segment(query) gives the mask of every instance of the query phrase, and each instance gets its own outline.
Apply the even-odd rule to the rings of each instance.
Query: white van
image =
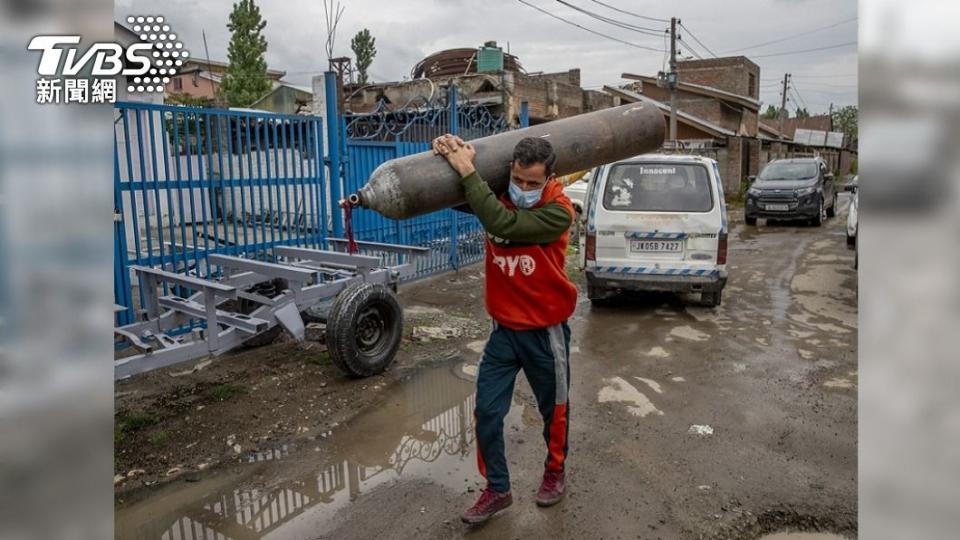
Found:
[[[726,262],[728,222],[719,169],[715,160],[698,156],[649,154],[639,156],[599,167],[595,170],[588,191],[580,244],[581,265],[586,277],[588,298],[595,304],[624,290],[689,292],[699,293],[703,305],[718,306],[727,280]]]

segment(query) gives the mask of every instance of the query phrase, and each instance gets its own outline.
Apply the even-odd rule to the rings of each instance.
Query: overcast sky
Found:
[[[457,47],[474,47],[492,39],[518,57],[527,71],[560,71],[580,67],[583,87],[624,83],[622,72],[654,75],[663,65],[665,53],[633,47],[579,29],[515,0],[343,0],[345,10],[337,34],[335,56],[353,56],[349,39],[361,29],[367,27],[376,39],[377,55],[369,71],[374,81],[402,80],[420,59],[438,50]],[[719,56],[745,54],[761,66],[760,98],[766,104],[780,102],[779,82],[786,71],[792,73],[795,91],[788,94],[793,102],[805,103],[811,113],[825,112],[831,102],[836,106],[857,104],[857,47],[852,45],[798,54],[778,55],[857,41],[857,0],[687,0],[683,2],[640,0],[601,0],[606,5],[661,20],[676,15],[693,34],[681,29],[682,53],[710,57],[704,46]],[[261,0],[258,4],[267,23],[265,34],[268,41],[267,60],[269,67],[286,71],[289,82],[308,85],[312,75],[321,72],[326,64],[323,0]],[[201,30],[205,30],[212,60],[225,60],[229,36],[226,24],[233,4],[230,0],[116,0],[116,19],[123,21],[127,15],[164,15],[194,57],[204,58]],[[554,0],[523,0],[550,13],[596,31],[640,46],[663,50],[665,39],[620,28],[592,18]],[[667,23],[637,18],[611,9],[593,0],[564,0],[570,4],[620,22],[657,30],[667,28]],[[785,38],[792,38],[766,45],[760,44]]]

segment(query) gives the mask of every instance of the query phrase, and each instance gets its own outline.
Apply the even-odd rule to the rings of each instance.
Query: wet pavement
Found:
[[[475,466],[473,423],[473,380],[482,342],[463,340],[458,353],[436,361],[387,388],[379,402],[310,443],[286,444],[248,456],[247,463],[165,485],[117,506],[116,537],[177,539],[212,538],[748,538],[818,539],[830,537],[780,531],[834,532],[846,537],[856,536],[857,490],[857,300],[853,254],[844,244],[843,216],[819,228],[793,224],[735,225],[730,235],[729,282],[720,308],[699,308],[692,298],[658,295],[623,297],[608,307],[594,308],[583,297],[573,318],[571,415],[568,499],[545,510],[533,504],[545,454],[533,395],[521,376],[505,429],[515,504],[482,527],[469,528],[458,521],[459,512],[473,501],[482,485]]]

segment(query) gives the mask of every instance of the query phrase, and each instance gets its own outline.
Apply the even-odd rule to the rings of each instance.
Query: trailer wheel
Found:
[[[393,360],[402,339],[403,311],[394,293],[386,285],[363,283],[346,288],[337,298],[327,320],[327,348],[334,363],[348,374],[355,377],[365,377],[381,373]]]

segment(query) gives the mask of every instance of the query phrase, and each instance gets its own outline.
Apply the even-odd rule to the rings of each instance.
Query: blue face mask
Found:
[[[511,201],[519,208],[530,208],[539,202],[542,195],[543,188],[530,191],[524,191],[517,185],[511,181],[509,185],[509,193]]]

